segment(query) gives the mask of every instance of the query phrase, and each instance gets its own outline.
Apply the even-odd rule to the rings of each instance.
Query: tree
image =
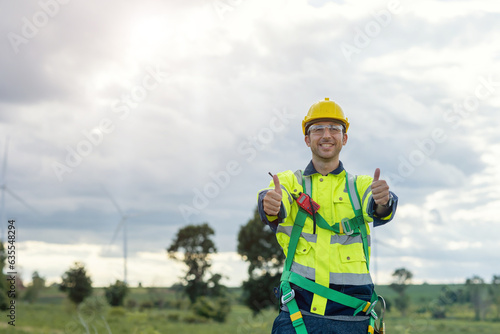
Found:
[[[486,285],[484,281],[485,280],[475,274],[473,277],[466,280],[466,287],[469,297],[469,299],[474,309],[475,315],[475,320],[478,321],[484,320],[486,313],[488,307],[486,298],[487,292]]]
[[[408,308],[410,303],[410,297],[406,294],[406,290],[411,283],[411,280],[413,276],[411,272],[404,268],[400,268],[395,270],[392,276],[395,277],[395,281],[389,286],[398,293],[398,297],[394,300],[396,306],[401,312],[403,316],[406,316],[406,312]]]
[[[38,298],[40,291],[42,291],[45,287],[45,279],[39,276],[38,272],[36,270],[32,275],[32,282],[28,286],[25,292],[23,299],[31,303],[35,302]]]
[[[67,292],[70,300],[78,306],[84,299],[92,294],[92,283],[91,279],[87,274],[85,268],[83,264],[79,262],[75,262],[73,266],[62,276],[62,282],[60,286],[60,291]]]
[[[276,305],[278,300],[274,297],[273,290],[274,287],[279,287],[280,283],[281,270],[285,258],[282,250],[276,239],[275,233],[266,225],[261,220],[257,208],[255,208],[253,216],[245,225],[241,227],[238,236],[238,252],[244,260],[249,263],[248,271],[249,279],[243,283],[243,301],[253,312],[254,316],[264,309]]]
[[[432,318],[437,319],[442,319],[446,318],[446,314],[450,306],[454,304],[459,303],[463,301],[463,291],[460,289],[455,290],[451,290],[448,286],[443,286],[440,293],[437,298],[434,298],[430,305],[429,305],[432,317]]]
[[[172,244],[167,250],[169,258],[184,262],[188,268],[184,278],[183,278],[185,285],[184,291],[188,296],[192,304],[195,302],[198,296],[204,296],[208,295],[210,290],[209,283],[206,279],[207,272],[211,266],[210,255],[217,252],[214,242],[211,240],[211,236],[214,235],[214,230],[206,223],[199,225],[189,225],[179,230]],[[219,290],[219,281],[216,277],[212,276],[212,287],[216,285]],[[179,251],[183,253],[182,259],[179,258]]]
[[[500,320],[500,275],[494,275],[492,281],[490,288],[490,293],[493,304],[495,304],[496,308],[496,320]]]
[[[110,306],[123,306],[124,304],[124,300],[129,291],[128,287],[127,287],[126,283],[123,282],[119,280],[116,280],[115,284],[112,284],[108,287],[104,289],[105,291],[105,297]]]
[[[208,292],[208,296],[215,297],[221,297],[226,296],[227,292],[227,287],[221,284],[220,282],[223,277],[222,275],[218,274],[213,274],[209,280],[207,282]]]

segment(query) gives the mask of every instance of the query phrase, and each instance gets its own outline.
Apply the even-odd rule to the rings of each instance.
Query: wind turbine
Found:
[[[128,252],[127,245],[127,221],[129,218],[137,216],[132,214],[126,214],[120,207],[116,201],[106,189],[103,185],[102,187],[104,191],[111,201],[121,217],[121,219],[117,226],[115,230],[110,244],[114,242],[121,228],[123,228],[123,277],[124,275],[123,281],[126,285],[127,281],[127,250]]]
[[[1,192],[1,199],[0,208],[1,212],[0,217],[1,220],[0,225],[1,225],[0,232],[0,242],[3,242],[5,235],[4,236],[5,215],[5,194],[6,192],[12,197],[29,209],[29,210],[35,213],[38,212],[19,196],[12,191],[7,185],[6,178],[7,166],[9,137],[7,135],[4,147],[4,156],[2,165],[1,178],[0,188]]]

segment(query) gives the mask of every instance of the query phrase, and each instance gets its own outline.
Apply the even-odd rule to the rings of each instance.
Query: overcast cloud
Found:
[[[268,185],[270,172],[305,168],[310,158],[301,130],[301,122],[311,104],[328,96],[340,104],[350,120],[349,140],[340,158],[351,173],[371,175],[377,166],[400,198],[397,219],[374,232],[377,280],[387,283],[394,268],[405,267],[412,271],[417,282],[462,282],[476,273],[488,281],[500,273],[497,211],[500,206],[500,145],[498,109],[500,105],[500,3],[492,1],[308,1],[304,0],[186,1],[94,1],[44,0],[26,3],[1,0],[0,13],[0,153],[8,140],[7,170],[3,184],[37,211],[30,210],[7,192],[2,222],[4,235],[8,218],[17,220],[18,265],[26,281],[36,269],[44,277],[56,282],[74,260],[85,262],[97,285],[106,285],[121,277],[122,233],[110,244],[121,217],[105,191],[109,192],[128,219],[129,283],[173,284],[183,268],[167,259],[165,251],[180,228],[191,223],[208,222],[216,231],[215,241],[219,252],[214,270],[224,271],[229,285],[238,285],[245,277],[245,266],[235,254],[238,231],[254,213],[257,191]]]

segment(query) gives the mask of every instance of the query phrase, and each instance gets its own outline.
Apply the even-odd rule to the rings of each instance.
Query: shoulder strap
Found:
[[[365,256],[367,268],[369,272],[370,256],[368,242],[368,232],[364,220],[363,216],[362,205],[357,189],[356,182],[357,176],[349,174],[346,170],[346,185],[350,200],[352,206],[355,213],[355,218],[357,221],[357,225],[362,238],[363,248]]]

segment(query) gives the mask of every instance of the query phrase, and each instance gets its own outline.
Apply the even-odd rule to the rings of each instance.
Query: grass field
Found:
[[[6,312],[1,312],[0,333],[137,333],[151,334],[156,333],[202,333],[206,334],[233,333],[245,334],[256,333],[269,333],[274,319],[277,314],[277,310],[266,310],[254,318],[249,309],[239,303],[240,289],[231,289],[231,295],[233,301],[230,312],[225,323],[219,323],[195,316],[189,309],[187,301],[174,292],[167,289],[133,288],[128,298],[129,307],[111,308],[107,307],[101,311],[92,310],[84,312],[77,312],[74,306],[68,302],[64,295],[55,288],[51,288],[44,291],[36,303],[30,304],[19,301],[16,304],[16,327],[8,324],[9,319]],[[400,313],[393,308],[385,317],[388,334],[417,333],[435,334],[450,333],[474,334],[491,333],[500,333],[500,322],[494,321],[495,309],[488,313],[486,321],[479,322],[473,321],[474,313],[471,307],[466,304],[456,304],[447,308],[447,319],[432,319],[429,313],[425,311],[427,305],[431,305],[443,287],[436,285],[422,285],[409,288],[412,306],[406,317],[402,317]],[[377,287],[377,292],[390,300],[395,293],[387,287]],[[103,289],[95,289],[94,295],[102,299]]]

